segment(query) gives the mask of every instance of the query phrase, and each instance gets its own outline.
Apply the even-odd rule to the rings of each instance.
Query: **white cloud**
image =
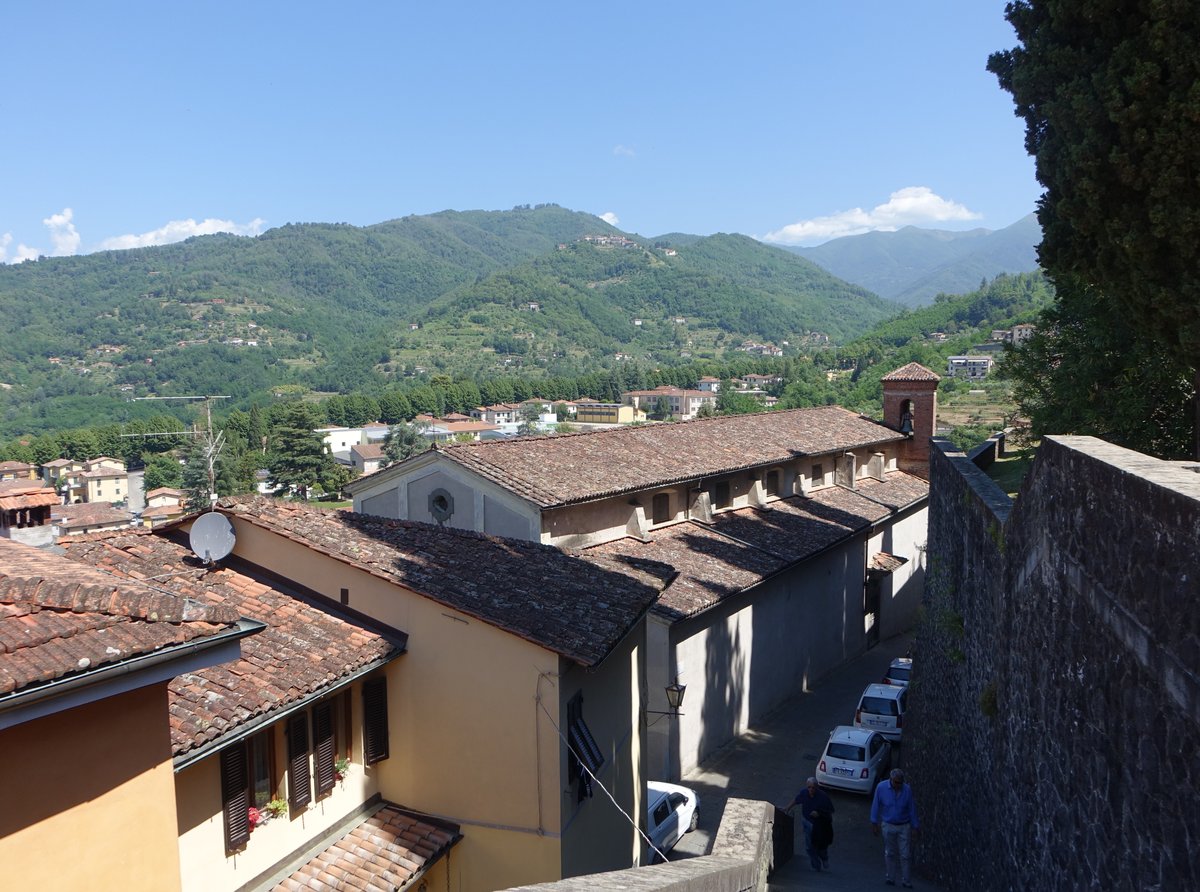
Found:
[[[621,144],[619,144],[614,147],[613,152],[614,155],[630,157],[636,157],[636,152],[631,148]]]
[[[266,221],[258,217],[246,224],[239,224],[232,221],[209,218],[199,222],[190,219],[171,221],[159,229],[140,234],[132,234],[113,237],[104,240],[98,245],[98,250],[120,250],[133,248],[168,244],[181,241],[193,236],[223,233],[252,236],[260,234]]]
[[[599,215],[600,219],[615,227],[619,225],[619,219],[617,215],[610,211]]]
[[[81,238],[72,222],[73,214],[72,208],[64,208],[62,212],[43,219],[42,223],[49,229],[52,245],[51,256],[69,256],[78,252]]]
[[[906,225],[925,225],[941,222],[979,219],[981,215],[956,202],[940,197],[926,186],[910,186],[892,193],[887,202],[869,210],[855,208],[834,214],[793,223],[762,237],[761,241],[792,245],[814,245],[835,238],[877,230],[894,231]]]
[[[0,236],[0,264],[6,263],[7,253],[8,245],[12,242],[12,237],[11,233],[5,233]]]

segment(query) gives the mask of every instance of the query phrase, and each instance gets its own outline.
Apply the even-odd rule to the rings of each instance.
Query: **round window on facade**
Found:
[[[430,493],[428,501],[429,512],[437,522],[443,523],[450,519],[454,511],[454,502],[453,497],[446,489],[440,488]]]

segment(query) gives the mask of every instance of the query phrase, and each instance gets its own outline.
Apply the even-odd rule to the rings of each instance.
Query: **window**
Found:
[[[582,716],[582,694],[577,693],[568,704],[568,778],[570,782],[579,781],[577,800],[580,801],[593,795],[592,780],[606,760]]]
[[[309,730],[307,713],[302,713],[289,719],[287,727],[287,753],[289,769],[288,786],[288,802],[294,808],[301,808],[309,804],[312,799],[309,759]]]
[[[766,473],[764,480],[765,491],[768,496],[778,496],[780,491],[780,472],[777,470],[771,470]]]
[[[388,758],[389,753],[387,696],[387,678],[382,675],[363,682],[364,735],[364,764],[370,765]]]
[[[332,790],[336,782],[335,763],[336,753],[335,726],[335,702],[331,700],[318,704],[313,711],[313,723],[317,795],[322,795]]]
[[[730,484],[727,480],[714,483],[710,491],[710,498],[714,509],[717,509],[729,507],[731,503],[731,495]]]
[[[243,846],[250,837],[249,807],[263,808],[273,797],[273,738],[270,728],[246,740],[240,741],[220,751],[220,768],[224,831],[227,851],[233,851]]]
[[[655,524],[660,524],[668,522],[671,518],[670,505],[670,494],[665,492],[654,495],[652,502],[652,522]]]
[[[812,464],[811,482],[811,486],[815,487],[824,486],[824,472],[823,465],[819,464]]]

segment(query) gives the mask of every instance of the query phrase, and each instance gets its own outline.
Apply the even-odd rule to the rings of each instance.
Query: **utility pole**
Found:
[[[224,445],[224,430],[213,433],[211,412],[212,400],[229,399],[228,395],[219,396],[215,395],[194,396],[171,396],[135,397],[133,401],[166,400],[205,400],[206,426],[203,432],[193,429],[189,431],[159,432],[142,434],[123,434],[124,437],[181,436],[196,436],[203,433],[203,445],[207,471],[207,499],[210,506],[216,502],[217,498],[215,478],[215,463]]]

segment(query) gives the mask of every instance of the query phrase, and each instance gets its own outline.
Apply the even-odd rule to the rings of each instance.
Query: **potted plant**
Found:
[[[288,813],[289,807],[287,802],[284,798],[276,797],[266,804],[265,809],[272,817],[283,817]]]
[[[335,761],[335,777],[337,781],[341,781],[345,776],[348,771],[350,763],[348,758],[343,756],[337,758]]]

